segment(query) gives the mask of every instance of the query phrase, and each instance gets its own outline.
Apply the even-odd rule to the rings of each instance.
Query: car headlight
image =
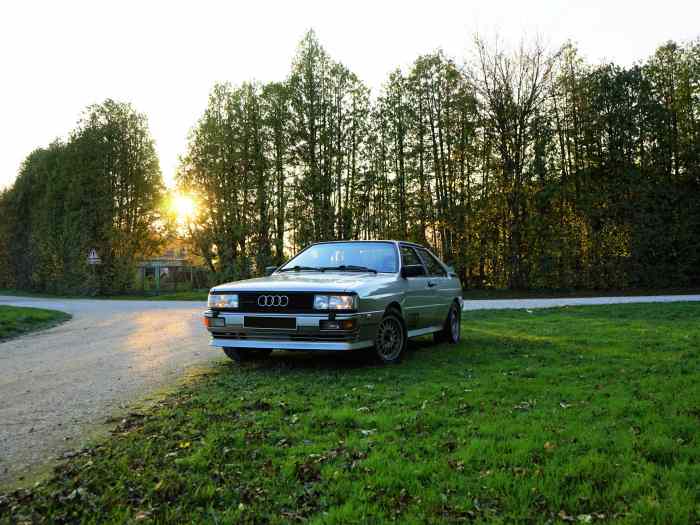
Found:
[[[358,299],[356,295],[314,295],[314,309],[319,310],[353,310],[357,309]]]
[[[238,308],[239,302],[238,294],[210,294],[208,297],[208,307],[213,308]]]

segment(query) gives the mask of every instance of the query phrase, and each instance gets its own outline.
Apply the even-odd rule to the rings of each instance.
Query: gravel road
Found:
[[[105,422],[111,414],[161,387],[172,384],[190,367],[220,358],[221,354],[208,346],[206,334],[199,317],[205,306],[199,302],[47,299],[0,296],[0,304],[46,308],[67,312],[73,315],[72,320],[54,328],[0,343],[0,485],[9,482],[22,472],[44,464],[49,460],[81,445],[90,428]],[[700,295],[628,297],[467,301],[464,309],[538,308],[571,305],[700,300]]]
[[[207,362],[220,353],[210,349],[200,316],[206,305],[196,302],[83,300],[0,297],[0,304],[46,308],[67,312],[73,315],[72,320],[53,328],[0,343],[0,485],[11,480],[22,471],[40,466],[50,459],[82,445],[84,436],[132,401],[140,399],[160,387],[170,384],[183,375],[187,367]]]

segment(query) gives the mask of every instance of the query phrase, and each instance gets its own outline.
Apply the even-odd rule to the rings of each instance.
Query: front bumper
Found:
[[[330,318],[328,314],[272,314],[229,312],[216,312],[208,310],[203,315],[210,320],[215,319],[221,326],[207,326],[211,336],[210,345],[216,347],[317,351],[346,351],[372,347],[377,323],[381,318],[381,312],[374,312],[347,314],[336,314],[334,319],[338,321],[350,319],[356,320],[355,328],[351,330],[320,330],[320,322]],[[296,318],[296,329],[247,328],[243,325],[245,316],[262,317],[287,317]]]

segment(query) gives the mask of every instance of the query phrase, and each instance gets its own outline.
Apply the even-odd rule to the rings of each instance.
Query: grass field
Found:
[[[69,319],[71,316],[65,313],[51,310],[0,305],[0,341],[32,331],[49,327]]]
[[[126,417],[111,439],[58,467],[53,478],[33,489],[0,497],[0,523],[43,518],[54,522],[265,523],[385,523],[467,522],[472,523],[698,523],[700,511],[700,302],[564,308],[532,311],[465,312],[460,346],[433,345],[426,339],[413,343],[401,366],[375,366],[359,356],[284,354],[240,367],[222,360],[213,372],[170,397],[151,412]]]

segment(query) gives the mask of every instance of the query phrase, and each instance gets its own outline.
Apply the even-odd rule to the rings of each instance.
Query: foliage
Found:
[[[136,112],[130,105],[107,100],[103,104],[88,107],[77,127],[66,142],[55,142],[45,149],[37,149],[27,157],[12,188],[0,197],[0,208],[4,218],[0,233],[0,260],[0,285],[27,290],[61,293],[105,293],[121,291],[128,288],[134,278],[135,264],[138,258],[153,251],[158,238],[152,234],[155,227],[156,206],[162,190],[161,174],[153,142],[148,130],[145,116]],[[95,248],[103,263],[92,269],[87,262],[87,254]]]
[[[124,523],[292,523],[434,523],[466,521],[480,523],[696,523],[700,516],[699,424],[700,410],[700,302],[565,308],[532,311],[464,312],[463,342],[456,347],[415,341],[401,366],[371,367],[362,356],[275,354],[266,362],[240,367],[223,363],[208,377],[168,398],[152,412],[131,414],[117,427],[113,438],[59,466],[53,478],[35,488],[0,497],[0,524],[29,521]]]
[[[265,264],[278,262],[313,241],[340,238],[402,238],[426,243],[455,265],[465,286],[476,287],[607,289],[631,287],[697,286],[700,282],[700,69],[700,43],[665,44],[645,63],[624,68],[611,64],[587,65],[571,44],[549,53],[537,42],[510,51],[476,38],[475,59],[462,67],[440,51],[419,57],[407,72],[392,71],[380,94],[372,100],[365,85],[347,67],[331,59],[311,31],[302,40],[286,81],[267,84],[222,85],[214,87],[206,112],[194,128],[178,181],[184,190],[203,194],[202,214],[189,240],[208,260],[212,270],[233,278],[260,272]]]
[[[351,69],[329,56],[311,30],[301,41],[286,80],[268,83],[216,84],[203,114],[192,130],[176,176],[179,188],[199,203],[184,232],[194,254],[202,257],[217,282],[261,274],[266,265],[278,264],[311,242],[330,239],[399,238],[426,243],[455,267],[466,288],[577,289],[696,287],[700,280],[700,42],[665,43],[645,62],[628,67],[587,64],[570,43],[550,53],[537,42],[510,50],[476,37],[473,60],[461,65],[440,51],[418,57],[407,71],[393,70],[376,98]],[[127,105],[109,101],[89,109],[70,139],[29,154],[13,187],[0,195],[0,286],[63,293],[111,293],[128,288],[136,260],[152,251],[171,221],[155,212],[161,193],[160,171],[144,117]],[[85,254],[95,247],[105,262],[95,272],[86,265]]]

